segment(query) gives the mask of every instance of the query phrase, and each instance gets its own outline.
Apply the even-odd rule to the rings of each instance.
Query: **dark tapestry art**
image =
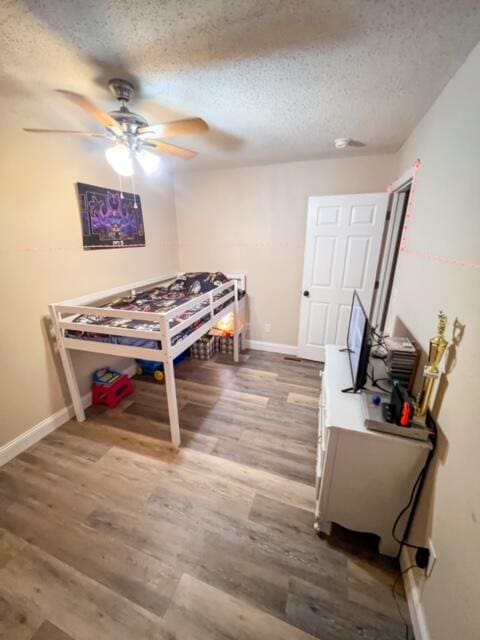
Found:
[[[143,219],[140,197],[129,193],[119,191],[81,183],[77,183],[81,214],[83,241],[84,250],[97,249],[145,246],[145,239]]]

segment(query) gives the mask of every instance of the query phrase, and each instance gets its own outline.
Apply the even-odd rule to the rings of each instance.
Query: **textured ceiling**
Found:
[[[229,166],[316,158],[334,155],[333,138],[348,136],[366,143],[365,148],[342,151],[346,154],[396,151],[480,38],[480,3],[476,0],[161,0],[22,0],[0,2],[0,94],[24,120],[23,126],[95,129],[77,108],[49,91],[58,87],[86,93],[105,109],[115,108],[105,83],[112,75],[134,79],[140,91],[132,107],[153,122],[194,115],[203,117],[213,129],[209,134],[175,141],[201,152],[188,168]]]

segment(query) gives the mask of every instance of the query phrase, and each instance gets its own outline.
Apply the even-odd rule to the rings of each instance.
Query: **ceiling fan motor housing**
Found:
[[[122,125],[126,125],[127,129],[131,127],[135,130],[140,127],[144,127],[148,126],[148,121],[144,117],[129,110],[125,107],[123,107],[119,110],[109,112],[109,115]]]
[[[148,121],[141,115],[131,112],[126,105],[130,100],[135,89],[134,85],[129,81],[121,79],[111,79],[108,84],[110,89],[115,96],[122,104],[119,110],[109,112],[109,115],[121,124],[126,126],[127,130],[134,131],[138,128],[148,126]]]
[[[120,102],[127,103],[129,102],[135,89],[134,85],[130,82],[126,80],[114,78],[109,80],[108,84],[110,89],[115,96]]]

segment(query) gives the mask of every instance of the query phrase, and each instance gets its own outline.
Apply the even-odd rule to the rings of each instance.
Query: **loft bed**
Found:
[[[121,287],[49,305],[55,335],[71,397],[76,418],[80,423],[86,419],[70,351],[75,350],[149,360],[163,363],[170,425],[171,441],[174,446],[180,446],[180,432],[173,360],[214,327],[221,318],[232,311],[234,319],[234,361],[239,361],[239,339],[246,326],[246,280],[243,274],[222,274],[194,273],[190,274],[179,274],[153,278]]]

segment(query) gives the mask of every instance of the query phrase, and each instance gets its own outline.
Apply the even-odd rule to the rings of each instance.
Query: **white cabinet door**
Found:
[[[316,360],[324,360],[324,344],[345,344],[353,290],[358,291],[366,311],[370,312],[385,221],[388,198],[388,193],[337,196],[309,197],[308,212],[300,318],[298,353],[300,357]]]

